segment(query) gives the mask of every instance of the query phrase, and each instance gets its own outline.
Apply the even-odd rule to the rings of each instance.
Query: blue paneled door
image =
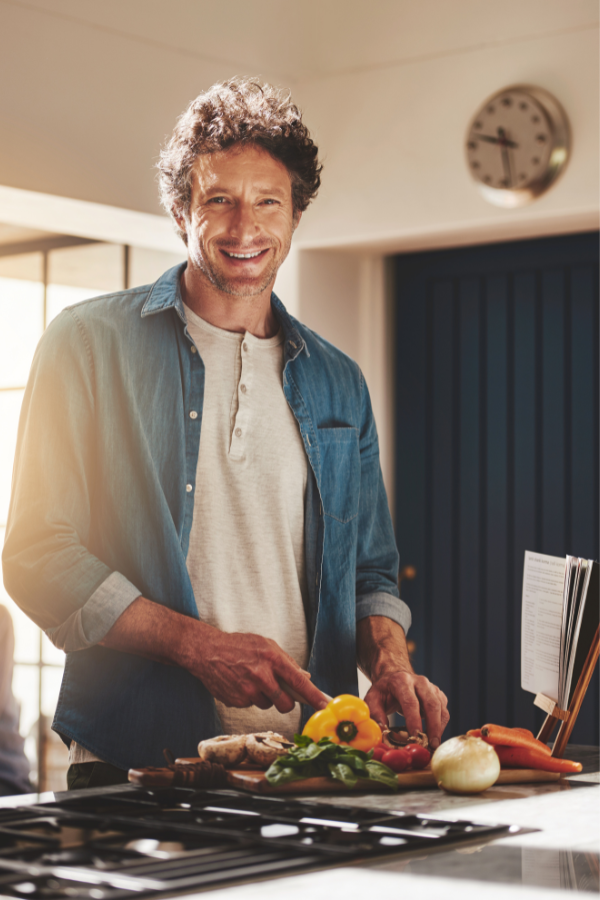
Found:
[[[402,594],[413,610],[416,665],[448,694],[452,716],[448,736],[488,722],[538,729],[544,715],[533,707],[533,696],[520,689],[520,624],[523,559],[525,549],[562,556],[568,553],[598,560],[598,233],[583,234],[397,257],[395,261],[396,370],[396,530],[402,565],[414,564],[418,577],[402,583]],[[598,744],[598,677],[596,673],[571,740],[576,743]]]

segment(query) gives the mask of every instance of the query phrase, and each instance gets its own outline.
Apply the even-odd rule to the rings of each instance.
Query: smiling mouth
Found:
[[[268,247],[265,249],[251,252],[247,253],[237,253],[225,250],[221,250],[223,254],[232,259],[236,259],[247,260],[255,259],[267,252]]]

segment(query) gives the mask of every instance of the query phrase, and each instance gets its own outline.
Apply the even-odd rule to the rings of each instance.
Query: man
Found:
[[[159,164],[162,199],[188,249],[188,264],[168,271],[156,284],[89,301],[66,310],[50,325],[37,351],[23,405],[4,558],[6,589],[68,656],[54,726],[70,747],[70,787],[122,781],[132,765],[159,765],[165,745],[179,755],[193,755],[198,741],[215,734],[275,729],[291,736],[325,700],[322,693],[357,692],[356,663],[374,681],[366,700],[378,721],[401,709],[412,732],[421,726],[421,713],[435,747],[448,719],[445,695],[409,666],[405,637],[411,615],[396,591],[397,555],[379,464],[377,437],[366,386],[357,364],[289,316],[271,290],[298,221],[321,184],[317,150],[290,99],[270,86],[236,78],[199,96],[181,118]]]

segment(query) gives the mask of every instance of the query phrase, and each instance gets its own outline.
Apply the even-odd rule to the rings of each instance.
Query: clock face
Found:
[[[493,203],[506,206],[516,206],[528,202],[545,190],[556,177],[567,159],[568,133],[566,119],[556,100],[540,89],[515,86],[500,92],[487,100],[471,122],[466,141],[467,162],[472,176],[478,183],[484,196]]]

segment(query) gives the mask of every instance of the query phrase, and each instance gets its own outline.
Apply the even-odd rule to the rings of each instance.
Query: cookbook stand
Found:
[[[598,660],[600,655],[600,625],[596,632],[583,666],[581,673],[567,710],[561,709],[555,701],[543,694],[537,694],[534,700],[534,704],[545,711],[548,715],[538,735],[538,740],[546,743],[558,722],[560,722],[559,730],[552,751],[552,756],[562,758]]]

